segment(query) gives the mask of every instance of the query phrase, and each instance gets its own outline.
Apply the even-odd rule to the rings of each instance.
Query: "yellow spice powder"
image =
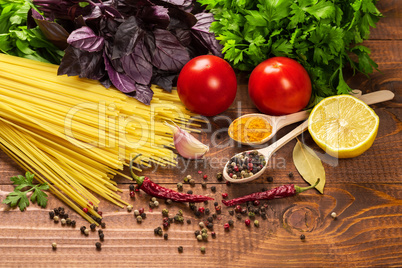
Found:
[[[269,136],[272,132],[272,127],[266,120],[262,118],[257,116],[251,117],[246,117],[239,120],[235,120],[229,130],[229,135],[235,140],[242,142],[259,142]]]

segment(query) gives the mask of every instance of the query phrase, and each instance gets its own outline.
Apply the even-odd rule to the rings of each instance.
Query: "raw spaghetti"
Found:
[[[141,164],[176,165],[175,154],[170,150],[174,147],[171,131],[162,123],[167,120],[186,126],[189,131],[199,126],[192,118],[193,114],[189,113],[181,103],[176,92],[168,93],[157,87],[153,86],[154,96],[150,106],[145,105],[113,89],[105,89],[99,82],[75,77],[57,76],[57,65],[53,65],[7,55],[0,53],[0,148],[25,169],[36,174],[37,179],[42,182],[48,182],[53,193],[90,222],[96,223],[94,219],[102,217],[93,209],[101,203],[94,193],[121,207],[128,204],[117,194],[120,190],[112,179],[118,174],[124,175],[120,172],[135,154],[142,154]],[[93,217],[83,212],[85,206]]]

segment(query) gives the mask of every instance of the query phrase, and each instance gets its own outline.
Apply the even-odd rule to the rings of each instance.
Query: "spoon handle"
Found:
[[[388,90],[379,90],[381,91],[377,91],[370,93],[364,94],[359,97],[359,99],[369,105],[377,103],[386,101],[391,100],[394,98],[394,93]]]
[[[306,110],[308,111],[302,111],[295,113],[283,116],[279,116],[275,118],[277,130],[278,130],[285,126],[301,121],[307,119],[310,113],[310,110]]]
[[[259,152],[269,159],[273,153],[280,149],[282,147],[291,140],[293,139],[305,131],[308,127],[308,120],[307,120],[287,134],[277,141],[269,146],[259,150]]]

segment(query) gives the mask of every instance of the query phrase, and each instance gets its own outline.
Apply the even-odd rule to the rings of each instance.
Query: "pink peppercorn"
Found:
[[[88,213],[88,208],[84,207],[86,208],[83,208],[83,212],[86,213]]]
[[[134,198],[135,196],[135,192],[134,191],[130,191],[130,193],[129,194],[131,198]]]
[[[249,226],[251,222],[250,219],[246,219],[245,221],[245,225],[248,226]]]
[[[102,211],[98,211],[98,213],[101,217],[103,214],[103,212]]]
[[[243,208],[239,205],[236,205],[235,210],[236,213],[241,213],[242,209]]]
[[[93,204],[90,200],[89,204],[92,206],[93,206]]]
[[[225,223],[224,225],[224,229],[227,231],[228,231],[230,227],[229,223]]]
[[[198,210],[200,213],[204,213],[205,212],[205,208],[203,207],[199,207]]]
[[[217,211],[221,211],[221,206],[215,206],[215,210]]]
[[[144,214],[144,208],[140,208],[139,211],[140,216],[143,212]]]
[[[202,171],[200,170],[199,169],[198,174],[202,174]]]
[[[205,174],[204,176],[203,176],[204,181],[205,180],[209,177]]]
[[[233,173],[229,173],[229,177],[233,178],[231,177],[233,177]]]
[[[259,206],[260,205],[260,201],[258,200],[254,200],[253,203],[254,206]]]
[[[222,193],[222,197],[225,198],[229,197],[228,196],[228,194],[226,193]]]
[[[234,171],[238,172],[239,170],[238,166],[234,166]]]

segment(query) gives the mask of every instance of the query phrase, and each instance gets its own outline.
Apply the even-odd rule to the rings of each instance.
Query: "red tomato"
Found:
[[[211,55],[203,55],[192,59],[183,67],[179,75],[177,85],[177,89],[180,99],[183,103],[190,111],[206,116],[214,116],[226,110],[231,105],[235,98],[237,90],[237,82],[235,73],[230,64],[221,58]]]
[[[284,57],[273,57],[259,64],[252,72],[249,79],[248,87],[249,95],[256,106],[262,113],[273,115],[284,115],[297,112],[306,107],[310,99],[312,91],[311,81],[307,72],[302,65],[292,59]]]

